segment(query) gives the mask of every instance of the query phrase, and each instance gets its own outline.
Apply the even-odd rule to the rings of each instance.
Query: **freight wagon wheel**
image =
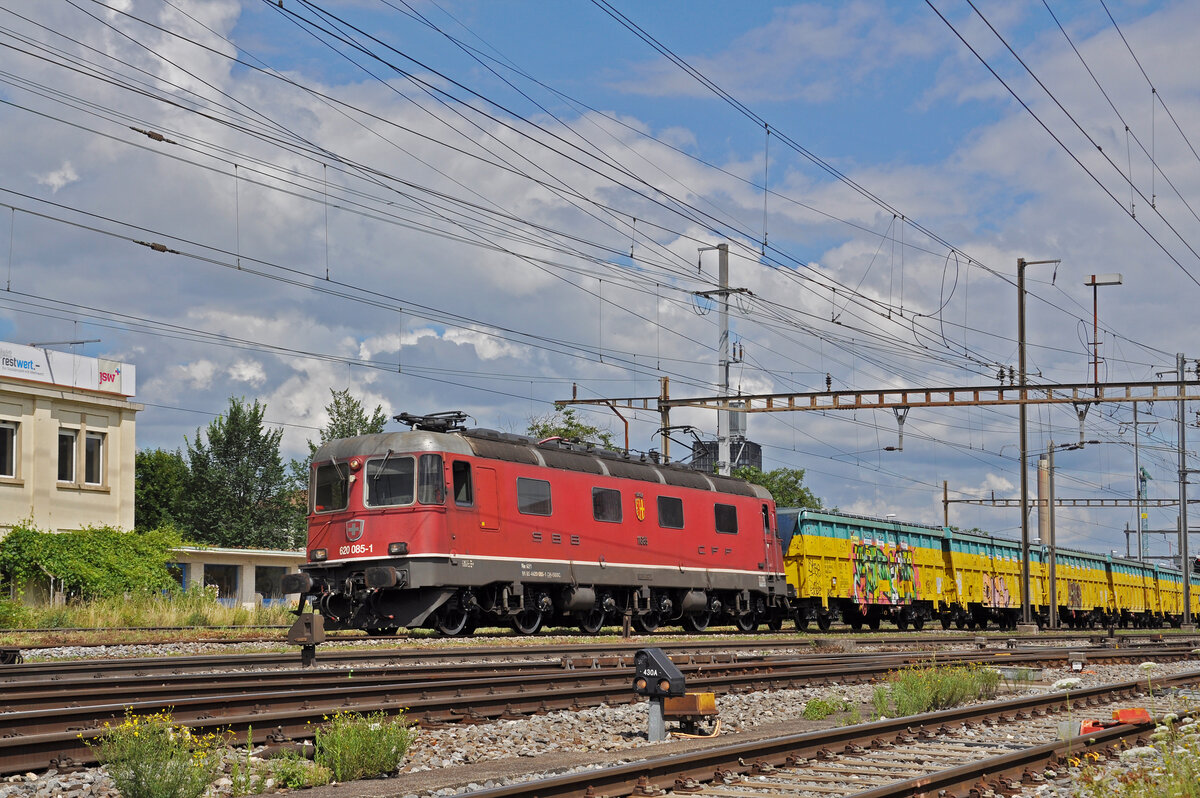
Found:
[[[740,632],[747,633],[754,632],[757,628],[759,620],[756,613],[752,612],[734,617],[734,625]]]
[[[920,632],[923,628],[926,620],[924,616],[918,616],[913,618],[912,623],[913,627],[915,631]]]
[[[686,631],[694,633],[702,633],[707,630],[711,622],[711,613],[706,612],[704,613],[690,614],[685,616],[682,620],[682,626]]]
[[[519,612],[512,617],[511,624],[513,629],[520,634],[525,635],[532,635],[537,633],[541,629],[543,622],[543,613],[537,609],[527,609]]]
[[[880,617],[873,613],[866,621],[868,628],[872,631],[878,631],[880,624]]]
[[[817,621],[818,628],[823,632],[827,631],[831,628],[832,618],[829,614],[823,612],[818,614]]]
[[[950,614],[946,613],[941,615],[939,619],[943,630],[949,630],[952,624],[953,620]]]
[[[781,630],[783,625],[783,617],[778,615],[770,616],[766,622],[767,628],[774,632],[777,632]]]
[[[805,615],[801,614],[796,616],[795,621],[796,630],[800,632],[808,631],[809,623],[809,618]]]
[[[902,615],[897,617],[895,623],[896,626],[899,631],[907,631],[909,624],[909,619]]]
[[[641,634],[653,634],[662,624],[663,619],[660,613],[654,612],[651,612],[640,615],[633,616],[632,622],[635,629]]]
[[[598,634],[604,626],[607,620],[607,614],[603,609],[594,608],[589,611],[577,613],[578,624],[580,629],[585,633],[593,635]]]

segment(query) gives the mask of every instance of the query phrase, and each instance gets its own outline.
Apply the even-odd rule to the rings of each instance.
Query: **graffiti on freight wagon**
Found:
[[[1013,594],[1009,590],[1005,576],[991,576],[983,575],[983,600],[984,606],[999,607],[1013,607],[1017,605]]]
[[[915,598],[919,584],[918,570],[913,561],[913,551],[906,549],[893,549],[889,551],[871,542],[857,541],[852,544],[850,559],[853,570],[852,594],[859,604],[910,604]]]

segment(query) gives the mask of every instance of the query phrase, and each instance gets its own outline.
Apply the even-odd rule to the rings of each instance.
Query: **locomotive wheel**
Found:
[[[817,619],[817,627],[823,632],[827,631],[830,629],[832,621],[832,617],[824,612],[818,614]]]
[[[642,634],[653,634],[662,624],[662,617],[660,613],[655,612],[651,612],[640,615],[633,616],[632,622],[635,630]]]
[[[542,627],[543,623],[543,614],[541,610],[535,609],[527,609],[519,612],[511,618],[511,627],[518,633],[524,635],[533,635],[538,633]]]
[[[594,635],[599,633],[604,626],[607,620],[607,613],[603,610],[596,607],[591,610],[577,614],[578,624],[581,631],[588,634]]]
[[[434,625],[435,630],[441,635],[451,637],[470,635],[474,630],[475,626],[472,620],[471,611],[457,607],[444,609],[439,613]]]
[[[711,613],[705,612],[706,613],[687,614],[682,620],[682,626],[686,631],[694,633],[702,633],[706,632],[711,622]]]
[[[753,632],[757,629],[759,621],[757,614],[753,612],[734,617],[734,624],[738,631],[745,633],[749,633]]]

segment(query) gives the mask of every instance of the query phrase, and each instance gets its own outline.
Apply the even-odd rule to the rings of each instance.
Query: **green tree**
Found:
[[[289,469],[293,479],[298,488],[307,490],[309,469],[320,444],[336,439],[383,432],[388,419],[380,404],[368,415],[361,401],[351,395],[349,389],[335,390],[331,388],[332,402],[324,407],[330,421],[319,432],[319,441],[314,443],[311,439],[307,441],[310,456],[305,460],[291,459]]]
[[[771,493],[777,505],[781,507],[792,507],[812,509],[822,509],[822,502],[803,483],[805,469],[781,468],[766,472],[752,466],[736,468],[733,472],[734,476],[764,487]]]
[[[539,440],[555,437],[560,437],[572,441],[597,443],[607,450],[619,451],[620,447],[614,444],[611,432],[585,423],[577,417],[573,408],[556,406],[554,412],[540,417],[531,418],[527,430],[528,435]]]
[[[266,407],[255,400],[252,406],[237,398],[231,398],[227,413],[210,423],[202,438],[199,428],[195,440],[186,442],[190,474],[184,530],[196,541],[221,546],[275,548],[295,548],[305,539],[303,498],[297,497],[280,455],[281,429],[269,430],[262,427]]]
[[[143,531],[172,526],[178,526],[186,515],[185,496],[190,473],[187,463],[179,450],[148,449],[138,451],[135,456],[135,529]]]

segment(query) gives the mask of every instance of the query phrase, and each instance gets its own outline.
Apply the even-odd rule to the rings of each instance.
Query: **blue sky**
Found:
[[[576,387],[584,397],[651,395],[666,374],[675,396],[715,393],[715,313],[693,293],[714,288],[716,258],[699,247],[730,241],[732,282],[753,292],[734,305],[733,330],[747,357],[733,368],[735,388],[750,393],[835,388],[992,383],[997,367],[1015,365],[1015,259],[1061,258],[1060,266],[1029,269],[1029,360],[1035,382],[1081,382],[1090,374],[1091,273],[1123,271],[1126,285],[1101,290],[1103,379],[1142,380],[1173,366],[1176,351],[1200,358],[1188,313],[1199,290],[1200,84],[1194,64],[1200,7],[1186,2],[976,2],[926,2],[628,3],[610,6],[744,106],[747,116],[655,51],[595,3],[358,1],[307,3],[58,0],[10,4],[0,11],[0,121],[10,145],[0,156],[0,248],[13,284],[0,299],[0,337],[19,342],[101,337],[85,353],[123,358],[139,366],[138,446],[178,448],[236,395],[264,401],[293,456],[321,424],[330,389],[346,387],[392,413],[463,408],[482,426],[519,431]],[[765,467],[803,467],[815,492],[842,510],[940,523],[942,479],[957,498],[1016,494],[1015,411],[912,411],[901,453],[891,413],[754,416],[749,435],[764,445]],[[1130,497],[1133,487],[1129,406],[1109,406],[1090,414],[1084,435],[1107,443],[1061,456],[1058,495]],[[1059,536],[1086,549],[1123,549],[1132,511],[1061,510]],[[1155,496],[1174,495],[1173,407],[1140,408],[1161,424],[1141,431]],[[1073,413],[1031,410],[1031,450],[1079,436]],[[1013,535],[1020,525],[1015,511],[956,507],[951,522]],[[655,414],[633,415],[633,448],[659,448]],[[680,411],[676,420],[715,434],[712,413]],[[494,75],[444,34],[509,66]],[[1028,112],[954,34],[955,29],[1014,90]],[[184,254],[167,258],[132,242],[161,240]],[[991,24],[1049,91],[1042,90],[987,26]],[[392,67],[447,93],[434,100]],[[1153,529],[1173,525],[1173,509],[1146,519]],[[174,144],[154,143],[131,128],[159,130]],[[587,410],[589,419],[617,430],[615,418]],[[280,77],[232,62],[233,55]]]

